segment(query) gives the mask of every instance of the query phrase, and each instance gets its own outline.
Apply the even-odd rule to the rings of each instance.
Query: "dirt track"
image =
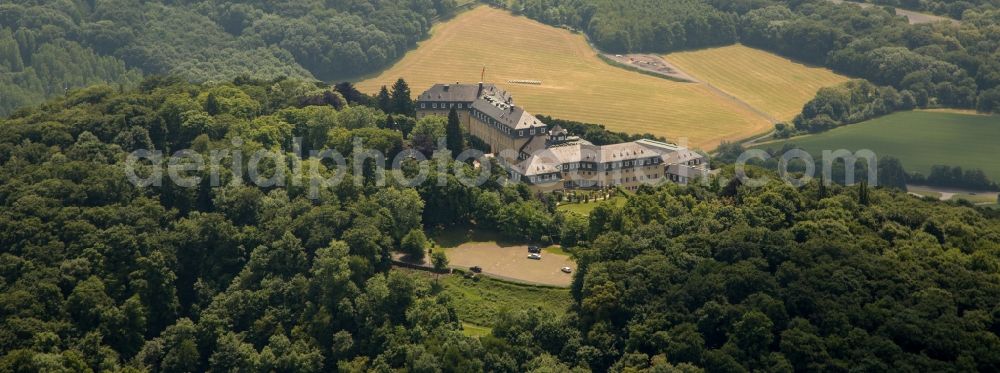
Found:
[[[467,243],[445,251],[452,267],[466,270],[473,266],[481,266],[485,275],[525,283],[566,287],[572,283],[572,275],[559,271],[563,267],[568,267],[576,269],[575,263],[567,256],[543,252],[541,260],[528,259],[527,246],[515,246],[501,247],[493,243]]]

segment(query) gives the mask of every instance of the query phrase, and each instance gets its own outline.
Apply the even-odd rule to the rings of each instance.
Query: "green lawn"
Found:
[[[602,200],[600,201],[593,201],[586,203],[565,203],[558,206],[557,209],[559,211],[574,212],[588,217],[588,214],[601,203],[607,202]],[[616,196],[607,201],[619,207],[623,206],[627,200],[625,197],[620,196]]]
[[[493,328],[484,327],[465,322],[461,324],[463,328],[462,332],[467,336],[474,337],[479,337],[491,334]]]
[[[558,245],[554,245],[541,249],[545,252],[550,254],[559,255],[569,256],[572,257],[571,253],[566,251],[562,246]]]
[[[477,280],[467,279],[458,275],[440,277],[445,293],[450,296],[460,319],[464,322],[486,329],[494,324],[499,314],[505,310],[514,310],[532,308],[539,308],[557,315],[564,314],[573,301],[568,289],[540,287],[525,285],[514,284],[482,277]],[[466,334],[474,333],[467,326]]]
[[[454,227],[439,232],[431,233],[430,238],[439,248],[453,248],[465,243],[474,242],[495,242],[499,238],[499,234],[492,232],[470,229],[462,227]]]
[[[875,152],[879,157],[890,156],[900,159],[907,171],[928,174],[933,165],[945,165],[982,169],[992,180],[1000,180],[1000,120],[1000,116],[973,115],[944,112],[913,111],[897,113],[860,123],[840,127],[823,133],[758,145],[757,148],[780,149],[784,143],[790,143],[807,151],[819,159],[823,150],[847,149],[853,151],[869,149]]]

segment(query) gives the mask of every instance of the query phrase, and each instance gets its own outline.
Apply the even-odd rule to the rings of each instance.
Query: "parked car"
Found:
[[[531,253],[541,253],[541,248],[533,245],[528,247],[528,252]]]
[[[539,260],[543,259],[542,258],[540,254],[536,253],[532,253],[528,255],[528,259]]]
[[[572,272],[572,268],[568,267],[563,267],[562,266],[561,271],[568,274]]]
[[[476,273],[480,273],[482,272],[482,268],[479,266],[472,266],[474,267],[470,267],[470,271]]]

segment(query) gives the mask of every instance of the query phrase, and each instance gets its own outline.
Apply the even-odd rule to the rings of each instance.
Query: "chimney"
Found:
[[[478,86],[477,96],[481,96],[483,91],[484,83],[479,81]]]

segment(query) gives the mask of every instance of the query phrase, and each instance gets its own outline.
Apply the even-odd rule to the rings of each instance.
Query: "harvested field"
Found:
[[[515,102],[532,112],[564,119],[603,124],[612,130],[633,133],[653,133],[678,143],[685,137],[689,146],[710,150],[725,140],[739,140],[771,129],[771,121],[730,98],[722,97],[703,84],[676,82],[612,66],[601,59],[581,35],[513,15],[506,11],[480,6],[434,27],[431,36],[389,69],[377,75],[357,82],[358,89],[372,94],[401,77],[408,81],[414,95],[439,82],[480,82],[483,67],[487,67],[486,80],[504,85],[515,97]],[[533,80],[543,84],[507,84],[507,80]]]
[[[805,103],[812,99],[820,88],[835,85],[850,79],[835,73],[828,69],[808,66],[768,52],[740,45],[732,45],[723,47],[669,54],[664,58],[675,66],[701,81],[716,87],[724,93],[744,102],[778,121],[789,121],[799,113]]]

